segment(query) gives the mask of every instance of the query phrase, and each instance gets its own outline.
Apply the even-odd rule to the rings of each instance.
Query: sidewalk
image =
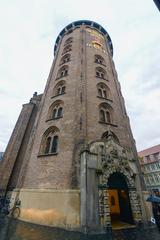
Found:
[[[0,218],[0,240],[108,240],[107,236],[105,235],[92,235],[88,236],[78,232],[72,232],[66,231],[61,229],[38,225],[25,222],[5,217],[7,218]],[[113,232],[112,239],[115,240],[160,240],[160,234],[155,226],[145,229],[142,228],[138,230],[136,228],[119,230],[114,230]]]

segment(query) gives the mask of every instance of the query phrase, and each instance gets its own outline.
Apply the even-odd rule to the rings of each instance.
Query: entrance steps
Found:
[[[129,228],[117,229],[113,229],[112,234],[112,240],[160,240],[160,233],[156,227],[155,225],[154,227],[144,228]]]

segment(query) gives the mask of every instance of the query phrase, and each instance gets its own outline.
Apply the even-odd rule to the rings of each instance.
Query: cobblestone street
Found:
[[[149,228],[145,229],[142,229],[138,231],[135,229],[130,229],[119,230],[113,231],[112,237],[107,237],[107,235],[93,235],[87,236],[81,233],[77,232],[68,232],[64,230],[54,229],[50,227],[42,226],[34,224],[24,222],[16,220],[9,218],[1,218],[0,221],[0,240],[92,240],[105,240],[103,239],[110,240],[159,240],[160,238],[160,234],[156,228],[154,227]]]

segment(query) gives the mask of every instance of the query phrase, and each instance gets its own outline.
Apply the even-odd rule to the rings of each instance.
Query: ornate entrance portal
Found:
[[[119,224],[120,222],[132,224],[134,223],[133,220],[131,207],[128,190],[128,187],[124,177],[121,173],[117,172],[111,175],[108,180],[108,185],[109,203],[111,220],[111,224],[114,225]]]
[[[82,227],[87,225],[88,228],[93,229],[97,228],[101,229],[120,228],[130,227],[131,225],[136,225],[142,222],[141,197],[141,192],[137,189],[138,185],[138,171],[131,151],[129,151],[121,146],[111,138],[105,142],[103,141],[98,141],[93,143],[89,146],[89,150],[83,151],[81,155],[81,177],[80,181],[81,185],[81,223]]]

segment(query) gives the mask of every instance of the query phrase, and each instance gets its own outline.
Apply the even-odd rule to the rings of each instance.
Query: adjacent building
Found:
[[[4,155],[3,162],[0,175],[1,179],[0,183],[1,195],[6,194],[13,202],[18,199],[21,201],[20,219],[52,226],[56,226],[68,229],[77,229],[84,232],[91,231],[102,232],[108,228],[112,228],[117,223],[122,223],[128,225],[136,225],[147,221],[143,195],[144,186],[136,149],[118,78],[113,59],[113,48],[110,36],[102,26],[92,21],[82,20],[71,23],[62,30],[56,40],[54,50],[54,58],[44,92],[40,95],[34,94],[29,103],[24,104]]]
[[[0,152],[0,162],[2,160],[4,152]]]
[[[148,190],[152,193],[154,192],[158,194],[160,193],[160,144],[146,149],[139,152],[138,153],[140,160],[141,167],[146,185]]]

